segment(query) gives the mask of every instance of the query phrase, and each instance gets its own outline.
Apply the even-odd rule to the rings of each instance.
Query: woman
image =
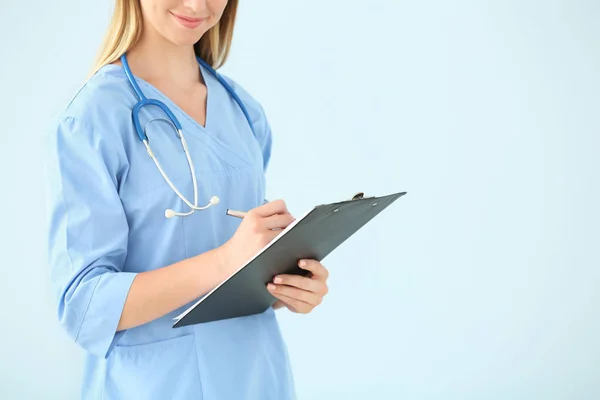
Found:
[[[278,299],[273,307],[262,314],[172,329],[173,318],[237,269],[293,220],[283,201],[265,202],[265,170],[271,153],[271,132],[263,109],[245,90],[228,78],[220,81],[210,68],[220,66],[226,59],[233,31],[237,0],[117,0],[114,15],[94,73],[68,106],[50,137],[49,178],[49,251],[51,276],[58,301],[58,318],[65,330],[86,352],[82,398],[89,399],[294,399],[294,385],[287,353],[273,309],[283,307],[299,313],[310,312],[327,292],[327,270],[316,260],[301,260],[299,266],[311,272],[305,276],[276,276],[267,289]],[[173,113],[173,118],[160,106],[152,105],[133,110],[142,98],[159,100]],[[241,220],[225,215],[227,208],[251,211]],[[178,123],[186,141],[179,140]]]

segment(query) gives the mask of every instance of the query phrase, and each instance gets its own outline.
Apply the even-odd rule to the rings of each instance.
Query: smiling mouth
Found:
[[[191,17],[180,15],[173,13],[171,13],[177,22],[184,27],[190,29],[194,29],[201,25],[206,19],[207,18],[199,18]]]

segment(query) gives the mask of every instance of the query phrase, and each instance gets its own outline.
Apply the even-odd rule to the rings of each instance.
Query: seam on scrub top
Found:
[[[71,98],[66,107],[65,106],[65,111],[69,110],[74,101],[75,101],[80,94],[89,84],[91,80],[92,79],[88,79],[75,93]]]
[[[127,206],[131,205],[135,205],[144,200],[146,196],[147,196],[158,190],[167,187],[170,191],[169,185],[165,182],[142,193],[133,193],[125,197],[120,196],[122,204]],[[248,171],[255,171],[253,170],[261,171],[264,175],[264,170],[260,164],[261,163],[247,167],[230,167],[221,169],[205,170],[197,170],[201,174],[208,173],[206,174],[225,173],[227,178],[231,178],[231,172]],[[187,175],[184,172],[184,175],[171,179],[174,184],[183,179],[191,179],[191,176]]]
[[[197,339],[195,330],[192,331],[193,339],[193,344],[196,363],[196,364],[200,386],[200,390],[202,398],[202,399],[206,399],[204,384],[203,380],[202,379],[202,374],[200,370],[200,362],[198,354],[198,349],[196,341]]]
[[[86,316],[90,306],[92,300],[102,278],[103,274],[97,276],[98,278],[93,291],[90,297],[89,297],[87,305],[82,317],[81,320],[77,333],[75,340],[76,341],[77,341],[84,322]]]
[[[198,372],[198,376],[200,387],[201,398],[204,399],[206,398],[204,391],[204,387],[201,376],[198,356],[197,351],[196,334],[195,330],[192,330],[192,336],[193,350],[195,355],[196,367]],[[185,228],[184,223],[185,225],[186,218],[182,218],[181,221],[182,232],[184,252],[185,254],[185,258],[189,258],[188,254],[186,242]],[[183,201],[180,200],[180,204],[183,204]]]
[[[136,201],[142,201],[147,196],[158,190],[169,186],[167,182],[162,182],[144,192],[140,193],[133,193],[129,196],[124,197],[120,194],[119,196],[121,200],[122,204],[126,205],[137,204]],[[176,178],[170,178],[173,184],[174,184],[182,179],[186,178],[185,172],[181,175]],[[189,178],[191,179],[191,175]]]

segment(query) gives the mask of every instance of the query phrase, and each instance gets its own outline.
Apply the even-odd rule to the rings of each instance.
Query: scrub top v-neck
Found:
[[[286,348],[273,309],[257,315],[173,329],[172,321],[187,305],[149,323],[125,331],[115,332],[131,284],[138,273],[163,267],[218,247],[233,235],[240,222],[225,215],[226,208],[250,209],[263,204],[266,189],[265,172],[270,158],[272,139],[269,125],[261,105],[240,86],[226,78],[246,106],[254,127],[254,134],[240,108],[220,82],[203,68],[202,73],[207,89],[206,118],[204,127],[148,82],[135,78],[146,97],[163,101],[180,120],[198,180],[198,204],[205,204],[214,195],[220,198],[219,204],[185,217],[164,218],[165,208],[186,213],[189,209],[170,188],[150,158],[135,132],[131,118],[131,110],[137,99],[120,65],[107,65],[95,74],[74,97],[47,138],[48,247],[50,269],[60,323],[73,340],[84,349],[86,358],[82,395],[83,399],[247,399],[295,399],[293,378]],[[139,113],[153,150],[172,182],[189,199],[193,199],[193,187],[189,167],[179,140],[158,107],[146,107]]]

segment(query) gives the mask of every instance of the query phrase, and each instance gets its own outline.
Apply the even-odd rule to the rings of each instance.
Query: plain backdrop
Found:
[[[531,1],[519,0],[489,1],[461,0],[295,1],[242,1],[231,57],[222,72],[239,82],[263,104],[274,131],[274,149],[268,172],[268,198],[284,198],[293,212],[300,215],[316,204],[346,199],[361,190],[371,196],[406,190],[407,194],[323,261],[331,271],[330,292],[322,305],[309,316],[278,312],[292,359],[299,399],[600,399],[600,138],[600,2],[593,0]],[[56,309],[50,295],[45,248],[45,216],[43,186],[43,137],[89,72],[112,12],[113,1],[2,1],[0,8],[0,73],[1,229],[2,271],[0,349],[0,399],[77,399],[83,356],[57,325]]]

